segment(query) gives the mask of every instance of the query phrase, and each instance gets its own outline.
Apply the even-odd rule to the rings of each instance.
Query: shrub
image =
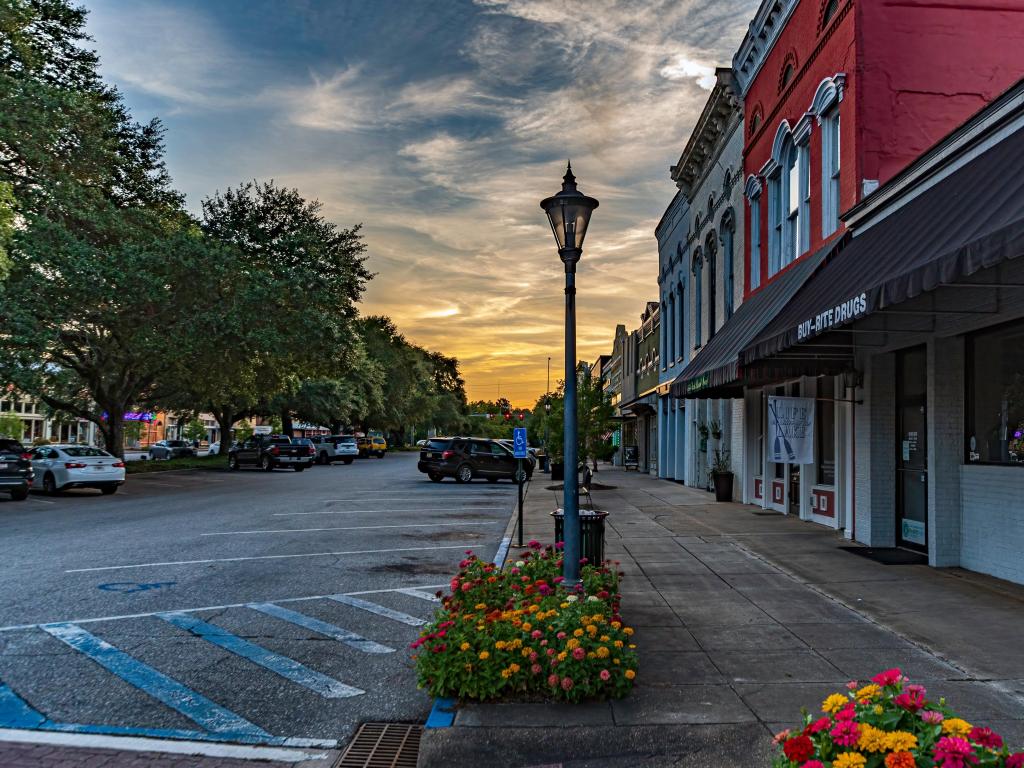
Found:
[[[976,727],[955,716],[941,697],[937,702],[929,700],[924,686],[911,684],[899,669],[890,669],[875,676],[869,684],[861,685],[855,681],[847,684],[848,692],[829,695],[821,704],[821,714],[816,716],[804,711],[802,729],[795,731],[788,729],[776,735],[775,742],[783,752],[772,761],[775,768],[975,768],[1024,768],[1024,752],[1010,753],[1000,736],[988,728]]]
[[[530,542],[531,551],[505,570],[476,558],[469,550],[450,586],[451,593],[442,597],[442,608],[413,644],[419,684],[433,696],[483,700],[498,698],[546,698],[574,702],[590,698],[619,698],[631,689],[638,664],[631,640],[633,632],[619,617],[618,573],[606,564],[595,566],[583,562],[580,587],[570,591],[561,586],[562,556],[559,549]]]

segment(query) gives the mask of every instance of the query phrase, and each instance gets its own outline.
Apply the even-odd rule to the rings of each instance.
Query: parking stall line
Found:
[[[39,712],[34,709],[23,700],[7,685],[0,682],[0,724],[9,728],[35,728],[42,724],[46,718]]]
[[[428,622],[417,617],[362,599],[346,595],[339,594],[329,596],[330,600],[364,610],[415,627],[423,626]]]
[[[339,551],[292,554],[200,559],[195,560],[157,562],[130,564],[74,569],[66,569],[64,573],[78,573],[99,572],[185,565],[256,561],[312,557],[341,556],[421,551],[430,551],[473,548],[477,543],[472,542],[455,545],[399,548],[372,550]]]
[[[377,643],[350,631],[298,612],[287,609],[272,603],[253,603],[246,606],[251,609],[292,624],[305,628],[336,640],[363,652],[371,654],[384,654],[396,652],[394,648]]]
[[[481,522],[436,523],[414,524],[401,524],[362,526],[328,527],[297,529],[277,529],[213,532],[199,534],[203,536],[217,536],[255,534],[268,534],[337,531],[345,531],[412,528],[426,528],[492,525],[505,524],[501,521]]]
[[[263,737],[271,736],[257,726],[164,674],[138,660],[74,624],[61,623],[42,625],[41,629],[75,650],[85,655],[121,679],[191,720],[207,731],[216,733],[246,734]]]
[[[159,613],[157,617],[270,671],[288,680],[317,693],[327,699],[348,698],[364,694],[364,690],[348,685],[307,667],[296,660],[271,651],[228,632],[221,628],[184,613]]]
[[[431,602],[440,602],[440,598],[433,594],[429,594],[421,591],[415,588],[404,588],[397,590],[399,593]],[[439,585],[442,587],[448,585]]]

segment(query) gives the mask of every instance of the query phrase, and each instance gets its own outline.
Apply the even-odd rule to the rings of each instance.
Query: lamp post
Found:
[[[564,450],[563,521],[564,527],[563,575],[566,586],[575,587],[580,582],[580,533],[577,465],[578,461],[575,301],[575,279],[576,265],[582,255],[582,246],[592,212],[599,206],[598,200],[584,195],[578,191],[570,163],[564,176],[561,191],[539,203],[549,220],[558,248],[559,256],[564,265],[565,277],[565,380],[564,403]]]

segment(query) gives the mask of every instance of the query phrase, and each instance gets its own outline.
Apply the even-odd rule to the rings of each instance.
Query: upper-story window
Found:
[[[660,335],[659,342],[660,351],[659,356],[659,360],[667,360],[667,346],[669,333],[668,332],[668,328],[663,328],[664,332]],[[661,315],[666,316],[667,318],[668,305],[667,300],[664,296],[661,303]]]
[[[761,258],[762,254],[761,239],[761,182],[756,176],[750,176],[746,182],[745,192],[749,205],[750,245],[750,261],[748,268],[750,291],[758,288],[760,283]]]
[[[709,340],[714,336],[717,324],[717,236],[713,230],[707,237],[705,244],[705,258],[708,283],[707,295],[708,335]]]
[[[687,309],[684,282],[681,274],[677,289],[679,297],[678,310],[676,319],[677,333],[679,341],[679,353],[681,357],[687,356],[687,348],[688,338],[686,325]]]
[[[769,218],[768,263],[768,278],[781,270],[782,260],[784,207],[784,189],[782,168],[778,168],[768,177],[768,214]]]
[[[822,233],[825,238],[838,230],[840,209],[841,140],[840,127],[840,113],[838,102],[825,116],[822,122]]]
[[[792,63],[787,63],[784,67],[780,82],[780,88],[785,88],[792,79],[794,72],[794,68]]]
[[[790,139],[783,153],[784,163],[781,182],[784,188],[781,196],[785,206],[784,219],[782,223],[780,268],[784,267],[796,259],[801,254],[801,230],[800,215],[802,207],[801,190],[801,149]]]
[[[839,6],[839,0],[824,0],[823,8],[820,27],[823,30],[835,14]]]
[[[694,320],[695,340],[694,349],[699,348],[702,344],[702,322],[703,310],[702,306],[703,294],[703,258],[701,250],[699,248],[694,255],[692,266],[692,273],[694,277]]]
[[[721,237],[723,250],[723,275],[724,279],[723,294],[723,305],[724,317],[726,321],[732,316],[734,309],[734,245],[735,221],[730,209],[722,221]]]

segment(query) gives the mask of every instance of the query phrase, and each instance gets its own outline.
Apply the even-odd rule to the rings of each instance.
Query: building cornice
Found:
[[[762,0],[760,7],[752,20],[736,54],[732,60],[740,95],[745,97],[754,79],[766,60],[799,0]]]
[[[742,104],[736,92],[732,70],[727,68],[716,68],[716,83],[692,132],[677,164],[670,168],[671,178],[688,197],[698,185],[712,164],[723,137],[728,135],[737,125],[742,123]]]

